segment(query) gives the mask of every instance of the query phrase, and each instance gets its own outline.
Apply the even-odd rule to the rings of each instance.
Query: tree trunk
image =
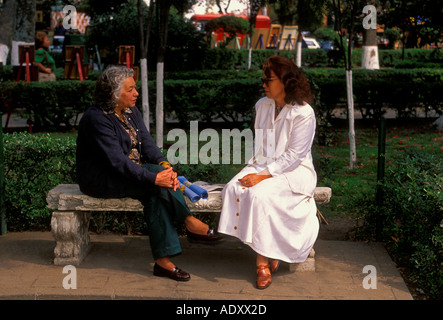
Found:
[[[347,78],[347,99],[348,105],[349,127],[349,133],[350,155],[350,163],[349,165],[350,169],[353,169],[356,163],[356,146],[354,124],[354,105],[353,92],[352,69],[352,52],[354,23],[355,9],[355,1],[352,1],[351,15],[351,19],[349,29],[348,27],[349,32],[348,55],[346,72]]]
[[[150,109],[149,105],[148,84],[147,54],[148,50],[149,39],[152,22],[153,12],[155,4],[155,0],[151,0],[149,6],[148,25],[146,29],[146,36],[144,36],[143,17],[143,11],[141,1],[143,0],[138,0],[137,4],[139,21],[140,43],[140,50],[141,54],[140,65],[141,83],[142,103],[143,121],[149,132],[150,130]]]
[[[252,62],[252,46],[251,42],[253,41],[249,40],[248,47],[249,47],[248,52],[248,70],[252,69],[251,68]]]
[[[0,63],[3,63],[3,65],[6,65],[9,52],[12,45],[12,41],[14,29],[14,21],[16,9],[16,1],[12,0],[7,0],[4,2],[4,6],[2,14],[0,17]]]
[[[157,94],[156,117],[156,143],[159,148],[163,148],[163,124],[164,120],[163,91],[164,67],[164,57],[166,48],[167,36],[167,27],[168,23],[169,11],[171,5],[169,1],[162,1],[158,3],[160,11],[159,19],[160,21],[160,43],[158,52],[157,63],[157,78],[156,82]]]
[[[256,0],[254,1],[250,0],[249,3],[250,8],[249,9],[249,43],[248,64],[248,70],[250,69],[252,62],[252,40],[256,23],[257,16],[259,11],[264,4],[262,0]],[[229,6],[230,0],[228,4],[226,8]]]
[[[19,65],[19,45],[34,45],[35,41],[35,20],[36,4],[36,0],[17,0],[16,9],[15,21],[14,26],[14,32],[12,44],[11,57],[11,61],[12,65]]]
[[[351,170],[355,166],[356,162],[356,144],[355,140],[354,117],[354,106],[353,91],[353,87],[352,70],[346,70],[346,76],[347,94],[348,110],[349,130],[348,137],[349,135],[350,157],[350,166]]]
[[[142,101],[142,105],[143,121],[148,131],[150,131],[150,109],[149,104],[148,83],[148,78],[147,59],[143,57],[140,61],[141,86]]]
[[[355,1],[349,1],[352,3],[350,24],[348,28],[349,36],[348,51],[347,56],[344,49],[342,23],[341,2],[340,0],[336,1],[338,2],[333,1],[335,12],[337,19],[338,28],[340,33],[340,45],[341,49],[344,54],[344,59],[346,71],[347,100],[348,112],[349,130],[348,134],[349,138],[350,152],[350,161],[349,166],[351,169],[354,168],[356,161],[356,145],[355,141],[354,118],[354,102],[353,95],[352,72],[352,40],[353,28],[355,12]]]
[[[364,29],[363,32],[362,58],[362,69],[379,69],[379,60],[377,43],[376,34],[376,29]]]
[[[156,143],[159,148],[163,148],[163,123],[164,119],[163,92],[164,68],[164,61],[157,61],[157,73],[156,81],[157,85],[156,88],[157,88],[156,92],[157,96],[156,105]]]

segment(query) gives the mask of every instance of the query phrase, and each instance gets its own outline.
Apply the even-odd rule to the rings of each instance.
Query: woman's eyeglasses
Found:
[[[276,80],[276,78],[267,78],[263,77],[261,78],[262,84],[266,84],[268,87],[269,83],[269,82]]]

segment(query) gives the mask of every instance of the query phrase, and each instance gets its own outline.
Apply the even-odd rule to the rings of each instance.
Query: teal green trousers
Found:
[[[137,199],[144,205],[144,216],[147,224],[151,248],[154,260],[163,257],[171,257],[182,253],[176,228],[184,223],[185,219],[191,214],[187,206],[182,192],[178,189],[175,192],[173,189],[155,186],[134,186],[128,189],[127,196]],[[151,164],[143,164],[143,167],[147,170],[157,173],[164,170],[162,166]]]

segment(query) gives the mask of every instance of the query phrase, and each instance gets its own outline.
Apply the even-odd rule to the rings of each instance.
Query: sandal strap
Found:
[[[268,265],[259,265],[258,264],[257,269],[263,269],[271,267],[270,266],[270,264],[266,264]]]

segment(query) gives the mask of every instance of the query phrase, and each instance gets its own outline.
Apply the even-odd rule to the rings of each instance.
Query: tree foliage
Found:
[[[323,15],[325,12],[327,0],[269,0],[269,2],[273,7],[278,18],[279,23],[283,25],[293,25],[295,24],[299,26],[302,31],[314,31],[322,24]]]
[[[382,3],[383,14],[380,15],[380,22],[384,24],[388,28],[397,27],[404,32],[408,31],[408,39],[403,39],[407,48],[422,47],[427,44],[441,41],[443,29],[443,13],[440,1],[428,0],[402,1],[400,0],[383,0]]]
[[[216,32],[221,29],[228,35],[227,38],[222,45],[222,47],[226,47],[236,36],[238,34],[247,34],[249,31],[249,26],[248,21],[244,19],[233,15],[225,15],[218,18],[213,19],[209,21],[205,25],[205,30],[209,35],[213,32]]]
[[[94,17],[88,39],[88,46],[92,46],[97,45],[102,52],[102,59],[105,64],[114,64],[118,62],[118,46],[123,45],[132,45],[136,46],[136,57],[135,61],[138,61],[140,54],[140,37],[138,13],[136,0],[126,1],[124,6],[122,6],[118,12],[106,12]],[[169,15],[167,33],[168,31],[168,43],[167,50],[174,48],[185,48],[189,49],[200,48],[204,45],[203,37],[195,28],[190,21],[186,20],[178,11],[172,8]],[[159,44],[159,27],[157,13],[154,11],[152,26],[149,39],[148,58],[148,63],[156,63],[152,57],[156,57]],[[146,27],[149,17],[149,13],[143,2],[144,9],[142,15],[142,19]]]

